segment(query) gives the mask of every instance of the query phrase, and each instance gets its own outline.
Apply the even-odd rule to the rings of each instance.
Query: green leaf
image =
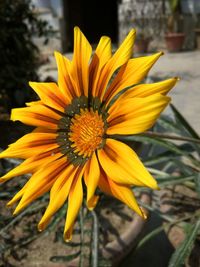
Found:
[[[200,195],[200,173],[197,173],[196,177],[195,175],[195,184],[197,193]]]
[[[175,176],[171,176],[171,177],[156,179],[157,180],[160,187],[169,186],[169,185],[182,184],[187,181],[190,181],[195,179],[195,176],[179,177]]]
[[[197,235],[200,228],[200,220],[199,220],[195,223],[197,224],[191,225],[191,226],[187,234],[186,235],[185,239],[182,243],[173,254],[170,260],[168,267],[182,267],[185,261],[189,255],[192,249]]]
[[[76,258],[80,255],[80,251],[77,252],[73,254],[60,256],[52,256],[50,259],[50,261],[55,262],[68,262]]]
[[[146,158],[148,159],[143,160],[143,161],[145,165],[146,166],[150,166],[168,161],[168,162],[174,158],[175,157],[177,157],[177,155],[175,155],[170,151],[165,151],[165,152],[157,154],[157,155],[150,157]]]
[[[199,135],[197,133],[185,119],[181,114],[175,107],[173,104],[170,104],[170,106],[177,121],[177,125],[183,125],[184,127],[191,136],[195,138],[200,139]]]
[[[169,0],[170,7],[173,13],[174,12],[175,12],[179,2],[179,0]]]
[[[155,137],[151,137],[135,135],[131,136],[132,135],[127,136],[123,136],[117,135],[112,137],[124,141],[132,141],[141,142],[149,144],[159,145],[162,147],[166,148],[166,149],[176,153],[180,155],[188,155],[189,153],[183,150],[177,145],[169,141],[164,140],[160,138]]]
[[[173,121],[171,117],[166,116],[162,115],[164,116],[161,116],[157,122],[157,125],[169,131],[170,132],[176,133],[180,133],[180,128],[178,124]]]
[[[136,252],[138,250],[147,242],[152,238],[158,234],[162,231],[164,230],[164,225],[162,225],[153,230],[142,238],[139,242],[136,248]]]

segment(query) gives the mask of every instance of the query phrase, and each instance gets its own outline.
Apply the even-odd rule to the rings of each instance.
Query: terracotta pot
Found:
[[[169,33],[165,35],[166,45],[169,52],[178,52],[182,50],[183,45],[185,37],[185,34],[183,33]]]
[[[149,39],[138,39],[140,40],[136,40],[134,47],[134,51],[137,53],[146,53],[148,50],[148,48],[150,41]]]

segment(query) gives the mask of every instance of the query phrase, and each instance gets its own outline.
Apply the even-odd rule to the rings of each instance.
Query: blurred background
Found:
[[[136,28],[137,36],[134,50],[135,56],[162,50],[168,53],[160,59],[151,73],[151,77],[158,76],[160,80],[166,76],[180,76],[181,80],[174,94],[179,96],[174,98],[175,104],[181,108],[184,102],[184,114],[200,132],[200,128],[197,118],[193,114],[198,114],[199,89],[197,84],[199,65],[200,35],[200,0],[154,0],[150,1],[142,0],[107,0],[95,1],[89,0],[85,1],[77,0],[26,0],[22,1],[2,0],[0,4],[0,59],[0,110],[1,116],[5,117],[12,107],[23,106],[25,102],[35,98],[28,85],[29,80],[57,80],[57,74],[53,51],[57,50],[67,54],[70,59],[73,48],[73,29],[76,25],[80,27],[94,48],[103,34],[111,37],[113,45],[113,51],[120,44],[131,28]]]
[[[152,130],[156,135],[131,138],[124,141],[136,149],[142,158],[145,164],[157,178],[162,191],[154,193],[139,190],[136,194],[138,198],[147,193],[148,201],[143,205],[150,213],[150,219],[145,223],[134,219],[130,210],[117,202],[103,196],[101,203],[97,208],[100,228],[100,256],[105,259],[99,260],[98,266],[128,266],[148,267],[183,266],[200,267],[200,259],[199,219],[200,211],[200,162],[199,157],[200,147],[200,29],[200,0],[54,0],[0,0],[0,149],[4,149],[12,142],[31,130],[31,127],[9,121],[10,110],[15,107],[22,107],[27,102],[35,100],[36,96],[28,85],[28,81],[57,81],[57,69],[53,53],[56,49],[71,58],[73,50],[73,27],[78,25],[94,48],[102,35],[108,35],[112,39],[113,53],[132,27],[138,31],[134,49],[134,57],[149,55],[158,51],[165,51],[163,55],[151,70],[145,82],[150,83],[177,76],[181,79],[171,93],[173,106],[167,109],[156,125]],[[86,215],[85,246],[79,240],[79,227],[75,231],[77,236],[71,246],[63,243],[62,236],[64,210],[62,209],[44,234],[38,234],[36,226],[40,216],[48,200],[47,196],[41,199],[26,212],[13,219],[11,210],[5,208],[7,202],[25,182],[28,177],[21,177],[20,183],[14,180],[1,186],[0,195],[0,266],[45,267],[80,266],[77,260],[82,255],[89,259],[82,266],[93,266],[89,261],[94,239],[88,234],[95,224],[92,215]],[[1,160],[0,165],[0,175],[20,162],[15,160]],[[116,249],[117,253],[106,254],[103,248],[116,240],[120,243]],[[123,235],[126,229],[134,229],[128,234],[132,239],[127,248]]]

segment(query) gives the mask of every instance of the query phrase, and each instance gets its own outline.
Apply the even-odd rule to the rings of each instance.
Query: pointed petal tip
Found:
[[[37,226],[39,232],[41,232],[45,230],[50,221],[50,219],[44,219],[44,217],[42,217]]]
[[[7,181],[7,180],[8,179],[4,178],[5,174],[4,176],[0,177],[0,184],[1,184]]]
[[[8,208],[12,206],[12,202],[10,200],[6,205]]]
[[[131,34],[135,35],[136,33],[136,29],[134,28],[132,28],[129,33],[130,34]]]
[[[160,57],[164,55],[164,52],[162,51],[160,51],[155,53],[151,55],[150,54],[150,58],[152,55],[154,59],[155,57],[154,61],[156,58],[156,60]]]
[[[54,54],[55,57],[60,54],[60,52],[56,50],[55,49]]]
[[[54,51],[54,56],[57,61],[59,60],[59,58],[63,56],[59,51]]]
[[[6,174],[0,177],[0,184],[4,183],[9,180],[10,177],[7,177],[8,172],[7,174],[6,172]]]
[[[19,203],[15,209],[13,213],[13,215],[17,215],[20,211],[21,213],[21,210],[26,206],[21,203]]]
[[[38,224],[37,228],[39,232],[42,232],[45,228],[43,224],[42,223],[38,223]]]
[[[74,33],[78,32],[79,31],[80,32],[81,31],[79,27],[77,26],[75,26],[74,29]]]
[[[63,234],[65,235],[63,237],[65,242],[68,243],[72,240],[72,235],[67,232]]]
[[[157,185],[156,191],[157,189],[158,191],[162,189]]]
[[[89,211],[93,211],[95,207],[87,205],[87,207]]]
[[[16,208],[13,213],[13,216],[15,216],[20,212],[16,209],[18,208]]]
[[[15,112],[17,112],[15,111],[19,109],[17,108],[15,108],[11,110],[10,120],[15,121],[19,120],[16,116]]]
[[[181,80],[181,78],[177,76],[178,77],[174,77],[174,78],[177,82]]]
[[[140,207],[140,209],[142,213],[142,217],[145,221],[148,217],[145,210],[144,211],[143,207]]]
[[[28,83],[31,88],[36,82],[33,81],[29,81]]]
[[[92,211],[96,206],[98,202],[99,198],[99,196],[94,195],[93,197],[88,200],[87,201],[87,207],[89,211]]]

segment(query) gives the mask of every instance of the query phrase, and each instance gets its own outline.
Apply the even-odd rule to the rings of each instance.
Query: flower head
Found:
[[[3,176],[0,181],[6,181],[13,177],[28,173],[32,173],[31,177],[24,186],[7,205],[19,202],[14,212],[16,214],[33,201],[50,190],[50,197],[49,204],[38,226],[39,230],[43,230],[56,212],[68,200],[68,206],[64,234],[65,240],[70,240],[74,223],[83,200],[83,181],[87,189],[87,205],[89,209],[93,209],[97,203],[98,197],[95,193],[97,186],[105,193],[112,195],[126,204],[141,216],[145,218],[145,214],[138,205],[130,186],[146,186],[157,190],[157,184],[155,180],[143,165],[134,151],[125,144],[116,140],[117,135],[127,135],[141,133],[152,127],[159,115],[168,104],[171,99],[165,95],[175,85],[177,78],[170,79],[152,84],[140,84],[152,66],[163,53],[159,53],[149,56],[131,59],[135,34],[134,29],[130,32],[116,52],[112,56],[111,39],[103,35],[93,55],[91,46],[79,28],[75,26],[74,33],[74,53],[72,61],[63,56],[59,52],[55,52],[58,69],[58,83],[42,83],[30,82],[30,85],[41,100],[29,103],[26,108],[17,108],[12,110],[11,119],[14,121],[18,120],[26,124],[36,127],[34,131],[26,135],[13,144],[6,150],[0,154],[0,158],[7,157],[23,158],[24,162]]]

